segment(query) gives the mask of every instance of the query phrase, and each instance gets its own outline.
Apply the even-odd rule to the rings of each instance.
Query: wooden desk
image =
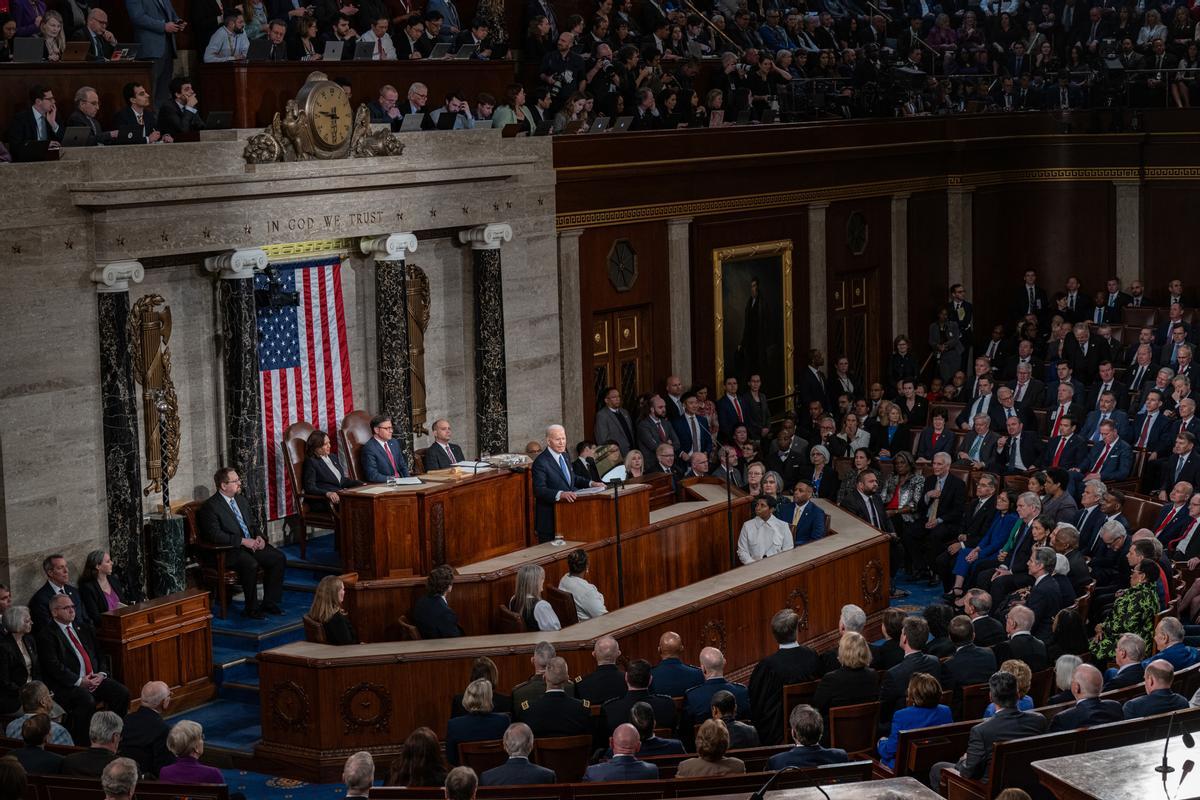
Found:
[[[1153,741],[1077,755],[1065,756],[1033,762],[1033,767],[1041,783],[1059,800],[1143,800],[1163,794],[1163,776],[1153,770],[1162,762],[1163,738]],[[1166,796],[1179,799],[1200,797],[1200,776],[1192,772],[1180,786],[1181,770],[1184,761],[1194,756],[1183,743],[1177,728],[1168,751],[1169,764],[1177,770],[1166,776]]]
[[[452,697],[464,690],[475,656],[487,655],[498,664],[500,690],[506,693],[530,674],[530,653],[538,641],[548,640],[567,661],[572,676],[594,669],[591,651],[598,636],[613,635],[628,658],[653,657],[660,635],[675,630],[683,639],[686,658],[693,663],[704,646],[717,646],[727,655],[727,674],[746,668],[778,649],[768,622],[780,608],[794,607],[802,618],[802,638],[818,647],[833,644],[842,605],[853,601],[875,616],[888,606],[888,538],[825,501],[817,501],[830,515],[833,535],[762,561],[725,572],[558,631],[470,637],[448,640],[381,643],[342,647],[296,642],[259,655],[263,739],[256,748],[256,761],[267,771],[311,781],[336,781],[347,753],[364,748],[385,759],[394,755],[415,726],[425,725],[444,736]]]
[[[479,92],[488,92],[503,103],[506,86],[514,80],[514,61],[446,60],[420,60],[379,62],[371,61],[253,63],[249,64],[224,63],[200,64],[196,73],[197,91],[205,110],[232,110],[234,128],[256,128],[268,126],[277,112],[283,113],[287,101],[293,98],[311,72],[319,70],[331,77],[347,77],[352,83],[352,103],[353,107],[376,100],[381,86],[391,84],[398,90],[402,101],[411,82],[423,82],[429,90],[429,108],[441,107],[446,91],[460,90],[472,104]]]
[[[474,474],[465,471],[441,470],[421,475],[421,486],[386,487],[379,484],[341,492],[342,517],[340,550],[346,570],[365,578],[388,578],[394,571],[423,576],[440,563],[461,566],[521,549],[528,544],[529,523],[526,499],[530,473],[491,469]]]
[[[555,504],[556,529],[564,538],[577,541],[595,541],[606,538],[615,530],[617,511],[614,507],[612,490],[603,493],[578,497],[573,503],[561,502]],[[646,526],[649,522],[649,502],[652,493],[649,486],[636,484],[620,488],[618,499],[622,534]]]
[[[151,63],[142,61],[107,63],[72,63],[0,64],[0,136],[5,136],[11,120],[16,113],[29,107],[28,91],[35,84],[41,84],[52,90],[57,103],[59,124],[63,126],[74,109],[73,99],[76,91],[85,84],[96,89],[102,105],[99,118],[106,129],[113,114],[126,105],[122,95],[123,86],[129,82],[141,83],[149,87],[151,82]]]
[[[724,492],[706,487],[687,493],[689,500],[652,513],[644,526],[622,534],[625,603],[637,603],[678,587],[704,580],[731,568]],[[516,572],[522,564],[537,563],[546,570],[547,583],[554,586],[567,571],[566,560],[569,553],[579,548],[589,552],[589,578],[604,596],[609,611],[619,608],[615,537],[610,524],[606,534],[587,541],[568,538],[566,547],[541,544],[462,567],[457,575],[450,601],[466,634],[479,635],[491,632],[496,607],[507,602],[515,590]],[[396,641],[400,636],[396,624],[400,616],[409,614],[417,598],[426,592],[424,577],[360,580],[355,576],[343,576],[346,586],[345,606],[361,639],[366,642]],[[734,530],[739,530],[751,500],[738,490],[734,497]]]
[[[102,615],[97,635],[102,650],[112,658],[114,677],[130,688],[136,708],[141,687],[150,680],[166,681],[172,692],[172,710],[177,711],[203,704],[214,696],[210,599],[208,591],[193,589],[125,607]]]

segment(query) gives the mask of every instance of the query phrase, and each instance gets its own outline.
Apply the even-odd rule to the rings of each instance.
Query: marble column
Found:
[[[1115,190],[1116,248],[1115,260],[1117,277],[1122,287],[1128,287],[1131,281],[1142,279],[1141,214],[1140,182],[1136,180],[1117,180],[1112,182]]]
[[[948,286],[960,283],[964,286],[967,297],[977,304],[979,299],[973,297],[973,186],[952,186],[947,189],[948,212],[947,225],[948,247]]]
[[[130,310],[129,283],[140,283],[144,276],[143,264],[134,260],[107,263],[97,267],[91,274],[97,293],[100,354],[100,380],[109,550],[122,580],[134,599],[144,597],[146,555],[142,535],[142,509],[137,398],[126,326]]]
[[[265,445],[263,436],[254,276],[267,267],[268,257],[262,249],[242,249],[207,258],[205,264],[208,271],[218,276],[218,303],[221,319],[221,355],[224,386],[224,414],[226,434],[226,464],[238,471],[242,481],[242,491],[252,509],[257,530],[266,531]]]
[[[474,287],[476,430],[479,453],[504,453],[509,451],[507,388],[501,246],[512,239],[512,228],[507,224],[500,223],[480,226],[459,232],[459,242],[472,246]]]
[[[417,250],[417,240],[412,233],[396,233],[377,237],[365,237],[359,241],[362,254],[375,257],[376,344],[378,389],[380,413],[391,415],[393,422],[393,435],[400,443],[405,459],[409,465],[413,465],[413,449],[410,345],[408,330],[408,290],[405,253]]]
[[[584,361],[585,355],[581,335],[580,238],[585,229],[577,228],[558,231],[558,270],[561,362],[562,376],[562,423],[570,435],[582,436],[585,422],[581,398],[581,393],[584,382]]]
[[[691,298],[690,226],[692,217],[667,219],[669,284],[671,288],[670,318],[672,335],[671,340],[671,373],[681,377],[685,385],[691,385],[692,353],[692,332],[690,308]]]
[[[828,345],[827,269],[826,240],[826,214],[830,203],[824,202],[808,204],[808,240],[809,316],[810,348],[820,350],[828,363],[830,356],[827,351]],[[806,363],[807,353],[800,360]]]
[[[899,193],[892,196],[890,225],[891,231],[891,306],[893,327],[892,335],[909,334],[908,305],[907,301],[908,287],[908,245],[907,230],[909,193]]]

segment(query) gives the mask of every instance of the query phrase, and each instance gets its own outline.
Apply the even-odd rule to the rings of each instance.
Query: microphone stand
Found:
[[[1167,733],[1164,743],[1164,747],[1161,764],[1155,768],[1155,772],[1160,773],[1163,777],[1164,784],[1167,775],[1175,771],[1175,768],[1169,765],[1168,760],[1168,747],[1171,738],[1176,716],[1178,712],[1173,712],[1169,721]]]
[[[731,563],[731,567],[736,567],[738,564],[733,528],[732,508],[731,473],[731,466],[727,464],[724,465],[725,473],[726,497],[727,505],[726,509],[727,525],[727,535],[730,552]]]
[[[618,601],[618,606],[625,607],[624,595],[623,562],[621,542],[621,533],[619,497],[620,488],[625,482],[618,478],[613,478],[606,484],[613,490],[614,521],[615,531]]]

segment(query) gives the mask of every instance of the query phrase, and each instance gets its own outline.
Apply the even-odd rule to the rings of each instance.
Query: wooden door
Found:
[[[636,421],[639,395],[652,390],[653,374],[652,346],[649,337],[651,329],[651,309],[648,304],[592,314],[592,358],[590,379],[583,407],[588,410],[585,425],[589,437],[593,434],[594,414],[603,404],[605,386],[616,386],[620,392],[623,406]]]
[[[843,274],[830,279],[829,288],[830,307],[828,368],[832,374],[836,359],[843,354],[849,359],[851,373],[866,382],[881,374],[878,341],[878,316],[869,310],[878,307],[876,270],[865,272]]]

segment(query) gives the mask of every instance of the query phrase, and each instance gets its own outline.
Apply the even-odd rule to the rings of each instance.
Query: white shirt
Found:
[[[534,616],[540,631],[556,631],[561,630],[561,623],[550,604],[544,600],[539,600],[534,607]]]
[[[607,613],[603,596],[595,586],[583,578],[568,573],[561,578],[558,588],[571,594],[575,600],[577,612],[580,621],[594,618]]]
[[[378,44],[376,44],[377,38],[373,30],[369,30],[360,37],[359,41],[372,43],[373,47],[372,56],[372,60],[396,60],[397,56],[395,48],[391,38],[389,34],[385,32],[379,40],[382,42],[383,50],[383,54],[381,58]]]
[[[1179,542],[1176,546],[1176,552],[1181,553],[1185,552],[1197,530],[1200,525],[1200,520],[1196,521],[1193,521],[1189,527],[1186,535]]]
[[[785,523],[772,515],[766,521],[756,516],[743,525],[738,539],[737,552],[741,564],[748,564],[793,548],[793,542],[790,530]]]
[[[330,456],[326,455],[327,456],[320,456],[322,461],[338,480],[340,482],[342,477],[340,469],[334,463]]]
[[[226,62],[246,58],[248,53],[249,41],[245,33],[233,33],[226,26],[222,26],[213,33],[203,55],[204,63]]]

